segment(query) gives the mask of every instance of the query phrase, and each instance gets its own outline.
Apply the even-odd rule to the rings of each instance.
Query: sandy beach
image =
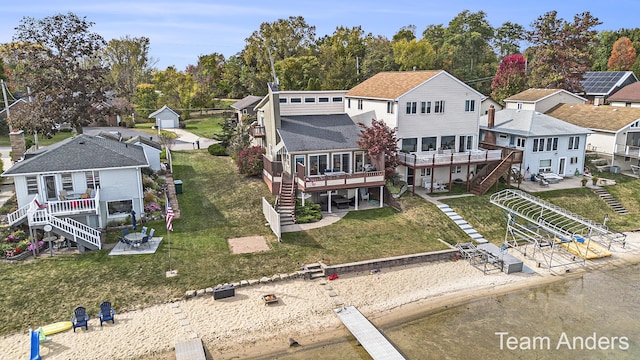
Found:
[[[577,265],[552,271],[536,267],[534,262],[525,259],[525,265],[536,272],[507,275],[498,271],[486,274],[462,260],[383,269],[378,274],[360,273],[346,274],[333,281],[295,279],[237,288],[235,297],[216,300],[209,294],[129,312],[116,314],[116,324],[106,323],[101,328],[94,314],[89,322],[89,330],[77,329],[75,333],[71,330],[50,336],[52,340],[40,346],[43,359],[173,359],[175,342],[197,337],[201,338],[208,353],[215,359],[243,358],[285,351],[289,348],[289,338],[293,338],[301,345],[298,349],[349,334],[333,312],[334,308],[349,305],[355,306],[376,325],[388,323],[474,299],[552,281],[588,271],[640,262],[640,233],[633,232],[628,234],[626,248],[613,247],[613,257],[587,262],[587,266]],[[27,328],[22,332],[0,337],[0,351],[3,359],[25,359],[29,357],[30,345]],[[272,293],[279,297],[279,303],[264,305],[260,295]],[[518,256],[518,252],[512,249],[511,254]]]

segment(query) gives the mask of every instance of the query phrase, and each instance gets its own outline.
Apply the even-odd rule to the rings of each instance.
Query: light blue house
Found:
[[[522,173],[526,177],[532,174],[545,173],[554,173],[560,176],[572,176],[583,173],[586,144],[586,136],[592,132],[587,129],[532,110],[512,109],[506,109],[499,111],[491,111],[480,118],[480,136],[483,140],[489,132],[494,132],[497,145],[515,148],[523,151]]]
[[[180,115],[172,109],[165,104],[163,107],[149,115],[148,118],[155,118],[155,126],[160,129],[175,128],[179,128],[179,119]]]

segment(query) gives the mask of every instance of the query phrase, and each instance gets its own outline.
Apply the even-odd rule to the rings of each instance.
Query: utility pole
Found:
[[[12,131],[12,127],[9,120],[10,114],[9,110],[9,106],[6,92],[6,88],[3,80],[1,78],[0,81],[0,87],[2,87],[3,96],[5,105],[6,113],[6,119],[9,129],[10,134]]]

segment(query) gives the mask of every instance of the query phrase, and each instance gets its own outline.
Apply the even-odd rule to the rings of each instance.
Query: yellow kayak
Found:
[[[607,257],[612,255],[610,251],[596,243],[591,241],[587,247],[587,242],[574,241],[569,242],[562,242],[562,246],[572,253],[582,258],[591,259]],[[562,241],[556,238],[556,242],[560,242]]]
[[[71,329],[72,327],[72,322],[68,321],[64,321],[66,322],[59,322],[47,325],[42,327],[42,332],[43,332],[45,336],[54,334]]]

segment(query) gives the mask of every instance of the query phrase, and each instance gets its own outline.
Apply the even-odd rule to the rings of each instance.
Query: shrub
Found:
[[[308,201],[305,202],[305,206],[301,206],[301,200],[297,199],[295,211],[296,223],[302,224],[303,223],[307,223],[316,222],[322,219],[322,215],[321,208],[320,204],[318,204]]]
[[[238,155],[237,164],[239,173],[251,176],[256,176],[262,173],[263,167],[263,160],[264,148],[257,146],[252,146],[241,151]]]
[[[163,148],[160,154],[160,159],[166,160],[167,159],[166,154],[166,150],[167,149]]]
[[[157,185],[155,181],[152,177],[145,175],[144,174],[142,178],[143,188],[146,189],[157,189]]]
[[[222,145],[218,143],[214,144],[213,144],[208,147],[208,151],[211,155],[218,156],[228,156],[226,148]]]

